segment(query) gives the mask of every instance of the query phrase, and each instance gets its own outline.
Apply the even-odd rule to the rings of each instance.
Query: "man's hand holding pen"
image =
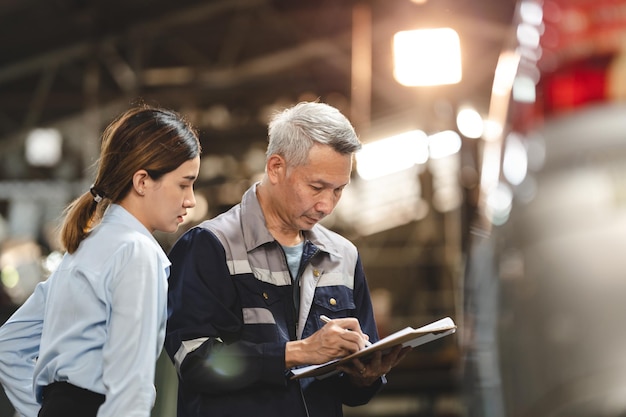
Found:
[[[362,332],[357,318],[343,318],[333,320],[305,339],[287,342],[285,353],[285,364],[288,369],[298,365],[321,364],[339,358],[343,357],[363,349],[368,341],[368,336]]]
[[[355,384],[361,386],[366,386],[370,385],[387,373],[404,358],[411,349],[410,347],[402,348],[402,346],[396,346],[390,351],[384,354],[380,351],[374,352],[366,363],[358,359],[352,360],[350,364],[338,367],[339,370],[349,375]],[[339,321],[344,319],[337,319],[333,320],[323,315],[319,318],[328,325],[335,324],[341,326]],[[369,336],[362,333],[359,326],[358,331],[363,337],[366,347],[372,344],[369,340]],[[342,327],[344,330],[351,331],[354,329]]]
[[[334,319],[320,318],[325,324],[317,331],[305,339],[287,342],[285,350],[285,365],[287,369],[300,365],[321,364],[336,359],[344,357],[361,350],[369,344],[369,336],[362,332],[359,322],[356,318],[347,317]],[[381,376],[390,371],[411,349],[410,347],[404,348],[399,346],[385,353],[378,351],[369,356],[367,363],[355,358],[348,364],[337,368],[349,376],[354,384],[360,386],[367,386],[372,384]]]
[[[363,335],[365,346],[371,346],[372,344],[369,340],[369,336],[361,332],[362,336]],[[331,323],[332,321],[333,320],[324,315],[321,315],[320,318],[324,323]],[[345,328],[345,330],[352,330],[349,328]],[[360,325],[359,327],[359,332],[360,330]]]

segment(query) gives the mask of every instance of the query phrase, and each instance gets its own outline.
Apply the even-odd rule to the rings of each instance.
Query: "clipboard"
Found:
[[[308,377],[315,377],[319,379],[323,379],[334,374],[338,373],[337,367],[356,358],[365,358],[377,351],[387,351],[400,344],[404,347],[409,347],[413,348],[446,336],[455,333],[457,326],[449,316],[416,329],[411,327],[407,327],[394,333],[359,351],[342,358],[332,360],[323,364],[312,365],[291,369],[292,374],[291,379],[296,379]]]

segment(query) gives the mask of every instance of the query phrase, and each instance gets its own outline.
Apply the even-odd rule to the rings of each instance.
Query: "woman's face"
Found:
[[[181,164],[177,169],[164,175],[158,180],[148,179],[145,184],[141,213],[137,217],[150,231],[175,232],[187,214],[187,209],[194,207],[196,203],[193,188],[194,183],[198,175],[200,164],[200,157],[198,156]]]

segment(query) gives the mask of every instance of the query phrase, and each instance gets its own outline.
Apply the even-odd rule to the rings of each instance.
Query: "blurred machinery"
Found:
[[[498,181],[502,190],[506,190],[507,204],[485,205],[476,224],[468,253],[466,289],[467,356],[465,378],[469,416],[563,417],[622,416],[626,414],[625,396],[626,372],[623,352],[626,347],[620,321],[625,313],[623,272],[626,266],[621,250],[626,244],[625,164],[626,156],[624,37],[626,30],[626,1],[554,1],[520,3],[515,22],[519,27],[513,49],[518,55],[517,78],[531,80],[535,97],[515,94],[516,82],[511,84],[511,100],[506,102],[506,128],[498,139],[503,149]],[[522,181],[514,182],[506,174],[507,163],[518,169],[523,165]],[[507,160],[507,150],[515,150],[521,143],[524,157]]]

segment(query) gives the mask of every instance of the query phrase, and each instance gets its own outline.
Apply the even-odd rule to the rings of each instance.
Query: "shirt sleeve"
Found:
[[[48,282],[44,282],[37,285],[33,293],[26,301],[5,323],[0,329],[0,381],[11,403],[20,415],[26,417],[36,417],[40,408],[35,398],[33,385],[34,367],[39,351]]]
[[[166,292],[166,288],[160,288],[160,281],[165,279],[159,265],[158,256],[153,247],[142,242],[131,242],[120,249],[116,255],[110,271],[110,319],[107,339],[103,348],[103,382],[106,389],[106,400],[98,412],[98,417],[148,417],[155,400],[154,375],[158,349],[159,332],[164,332],[164,325],[160,324],[159,298],[166,298],[160,291]]]
[[[168,305],[170,312],[165,347],[177,370],[181,383],[193,390],[217,395],[236,391],[257,384],[286,385],[285,370],[285,342],[271,342],[255,343],[242,338],[243,321],[240,297],[228,270],[223,246],[211,232],[201,227],[190,230],[177,241],[169,255],[172,262],[172,270],[169,282]]]

